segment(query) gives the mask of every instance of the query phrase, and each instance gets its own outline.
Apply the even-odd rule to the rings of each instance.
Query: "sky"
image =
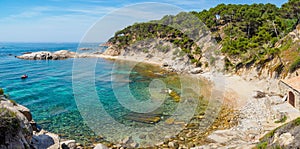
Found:
[[[0,0],[0,42],[78,42],[82,41],[93,42],[103,42],[113,35],[114,32],[136,22],[141,22],[150,20],[159,19],[165,15],[170,14],[174,15],[181,11],[200,11],[204,9],[208,9],[222,3],[229,4],[241,4],[264,3],[270,3],[275,4],[279,7],[289,0],[221,0],[154,0],[150,1],[144,0]],[[95,34],[92,36],[88,36],[91,34]]]

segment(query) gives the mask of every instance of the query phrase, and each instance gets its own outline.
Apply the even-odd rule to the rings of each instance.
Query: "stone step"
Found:
[[[130,120],[143,123],[153,124],[157,123],[161,120],[162,114],[146,113],[140,113],[132,112],[128,114],[123,116],[124,119]]]

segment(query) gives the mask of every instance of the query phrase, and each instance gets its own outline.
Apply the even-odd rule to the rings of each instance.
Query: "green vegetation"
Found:
[[[194,20],[201,20],[208,28],[218,43],[223,45],[220,51],[227,57],[225,60],[225,70],[231,71],[240,69],[244,67],[249,68],[254,65],[258,70],[265,67],[266,63],[279,58],[278,66],[271,69],[276,72],[278,76],[283,73],[292,72],[299,68],[299,59],[288,55],[285,51],[295,48],[292,52],[296,55],[300,55],[299,45],[295,45],[292,38],[285,38],[288,33],[294,30],[299,23],[300,13],[300,0],[291,0],[279,7],[273,4],[254,4],[250,5],[244,4],[221,4],[213,8],[199,12],[180,13],[176,16],[168,15],[159,20],[153,21],[146,23],[137,23],[117,32],[109,41],[121,48],[123,48],[137,41],[154,38],[172,43],[175,47],[179,47],[180,51],[177,50],[172,54],[177,57],[181,57],[187,55],[196,66],[201,59],[202,53],[201,48],[193,41],[197,41],[200,36],[207,33],[206,28],[202,26],[204,25]],[[160,45],[157,49],[163,52],[168,52],[170,48]],[[209,62],[214,63],[214,59]],[[185,29],[185,32],[180,32]]]
[[[9,99],[10,102],[15,106],[17,106],[17,102],[15,100]]]
[[[266,149],[268,144],[267,142],[262,142],[257,145],[257,149]]]
[[[279,120],[275,121],[275,123],[283,123],[287,120],[287,116],[285,115]]]
[[[291,64],[289,68],[289,72],[291,72],[291,73],[295,71],[296,69],[300,68],[300,56],[298,56],[295,61]]]
[[[0,95],[4,95],[4,91],[1,87],[0,90]]]
[[[17,135],[21,128],[20,126],[20,122],[16,115],[16,113],[10,111],[5,108],[0,108],[0,145],[5,145],[5,138],[8,137],[15,137]],[[7,134],[11,135],[13,136],[7,136]]]
[[[300,0],[289,0],[289,2],[285,4],[279,9],[276,5],[270,4],[235,5],[231,4],[227,5],[221,4],[213,8],[199,12],[191,12],[200,18],[209,28],[219,43],[223,45],[221,51],[229,57],[225,63],[229,64],[228,59],[234,59],[240,61],[243,65],[248,67],[254,64],[261,63],[265,63],[264,59],[267,57],[269,62],[271,58],[279,57],[280,52],[286,50],[291,46],[292,42],[291,40],[283,43],[283,47],[277,48],[274,44],[290,32],[295,29],[296,25],[299,24]],[[225,65],[225,69],[229,69],[229,65]],[[222,34],[222,38],[219,36]],[[242,66],[240,63],[239,66]],[[242,67],[235,67],[240,68]]]
[[[138,41],[150,39],[154,38],[155,39],[159,39],[163,41],[172,43],[177,50],[172,54],[177,55],[179,52],[179,57],[186,55],[195,63],[199,62],[199,57],[201,57],[201,50],[198,46],[194,41],[193,37],[198,37],[199,31],[199,27],[203,26],[202,24],[193,22],[191,20],[197,17],[189,19],[190,16],[194,16],[189,13],[182,12],[175,16],[166,16],[160,20],[143,23],[137,23],[131,26],[126,27],[122,30],[116,32],[114,36],[109,41],[120,48],[124,48]],[[167,45],[158,44],[155,48],[160,51],[165,53],[169,51],[171,47]],[[183,29],[188,29],[185,33],[182,32]],[[196,27],[189,27],[194,25]]]

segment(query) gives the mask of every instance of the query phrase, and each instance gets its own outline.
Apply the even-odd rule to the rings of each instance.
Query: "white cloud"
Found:
[[[170,14],[175,14],[184,10],[174,5],[165,4],[161,3],[139,3],[137,4],[128,6],[114,11],[112,15],[116,17],[128,17],[132,18],[145,20],[154,19],[159,19],[165,15]]]
[[[8,16],[4,18],[1,18],[0,21],[5,22],[17,20],[21,19],[25,19],[37,17],[42,15],[43,13],[44,12],[50,10],[50,8],[48,7],[35,7],[28,10],[24,11],[18,14],[13,14]]]
[[[139,3],[141,4],[132,5],[122,8],[116,10],[105,16],[101,19],[93,26],[87,32],[84,38],[83,39],[84,42],[90,42],[103,41],[107,40],[118,30],[122,29],[127,26],[137,22],[141,22],[158,19],[162,18],[164,15],[171,14],[176,14],[181,11],[183,10],[179,8],[171,5],[169,5],[158,3]]]
[[[183,10],[173,5],[157,3],[139,3],[118,9],[114,6],[109,6],[89,5],[67,6],[61,7],[57,6],[37,7],[29,8],[18,14],[14,14],[0,19],[0,34],[5,35],[0,37],[0,41],[24,41],[28,40],[37,41],[79,41],[87,31],[87,36],[82,40],[95,41],[105,41],[114,34],[114,32],[123,28],[136,22],[146,21],[155,19],[159,19],[165,15],[170,14],[175,14]],[[167,3],[174,3],[177,5],[187,4],[188,2],[165,0],[163,1]],[[89,2],[96,3],[100,3],[100,1],[94,0],[89,0]],[[97,26],[91,27],[94,24]],[[196,4],[195,0],[193,4]]]

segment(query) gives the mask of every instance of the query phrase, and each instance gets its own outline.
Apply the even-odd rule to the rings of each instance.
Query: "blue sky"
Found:
[[[198,11],[211,8],[221,3],[245,4],[262,3],[261,0],[229,0],[225,1],[217,0],[156,0],[152,1],[140,0],[0,0],[0,42],[78,42],[82,40],[89,31],[93,30],[98,31],[102,35],[93,40],[101,42],[112,36],[114,32],[132,23],[137,22],[161,18],[163,15],[170,14],[175,14],[181,10],[188,11]],[[263,3],[272,3],[280,6],[288,0],[269,0],[267,1],[263,1]],[[155,3],[147,3],[149,2],[158,2],[163,4],[156,5]],[[99,27],[94,27],[96,22]],[[116,14],[118,14],[118,18],[116,18]],[[99,31],[103,27],[103,31]]]

